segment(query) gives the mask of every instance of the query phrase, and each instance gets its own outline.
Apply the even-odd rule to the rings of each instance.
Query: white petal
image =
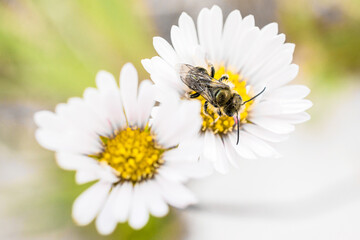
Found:
[[[227,60],[226,62],[229,67],[233,68],[234,71],[238,70],[236,65],[238,60],[242,57],[242,53],[238,51],[231,51],[231,49],[237,49],[244,46],[242,44],[242,40],[248,33],[248,32],[254,29],[254,18],[252,15],[248,15],[242,20],[240,25],[239,25],[235,35],[232,38],[232,43],[228,45],[233,47],[229,47],[230,50],[228,52]]]
[[[302,112],[312,107],[312,102],[308,100],[295,100],[293,101],[287,101],[282,103],[283,112],[287,114],[293,114],[297,113]]]
[[[269,131],[261,127],[254,124],[244,124],[243,127],[245,131],[255,136],[267,141],[274,142],[280,142],[285,140],[289,137],[286,135],[280,135]]]
[[[138,101],[139,111],[141,108],[141,110],[138,114],[138,120],[137,124],[139,127],[143,127],[147,124],[153,105],[154,107],[155,99],[155,93],[153,84],[149,80],[145,80],[141,82],[139,89]]]
[[[188,62],[189,58],[188,54],[187,47],[185,44],[185,40],[183,38],[182,32],[178,26],[173,25],[171,28],[171,33],[170,33],[172,44],[173,45],[175,50],[179,57],[180,58],[179,61],[184,62]]]
[[[200,45],[195,49],[192,61],[194,63],[191,65],[198,66],[207,67],[209,63],[207,59],[207,54],[201,46]],[[189,63],[191,63],[190,61]]]
[[[237,137],[235,133],[233,133],[229,135],[229,139],[232,145],[238,154],[242,157],[248,159],[256,159],[256,156],[248,146],[245,141],[244,137],[243,136],[244,131],[242,130],[240,130],[239,139],[239,143],[240,144],[236,145]]]
[[[292,124],[297,124],[302,123],[306,121],[310,120],[311,116],[307,113],[306,112],[303,112],[299,113],[286,115],[276,116],[279,118],[288,122]]]
[[[97,115],[92,108],[92,106],[87,103],[84,99],[78,98],[69,98],[67,105],[61,105],[56,107],[56,111],[57,115],[67,122],[69,126],[71,126],[78,132],[82,131],[91,137],[99,135],[97,134],[105,135],[112,131],[112,126],[106,117],[101,116]]]
[[[246,132],[243,133],[244,142],[251,148],[253,152],[262,157],[279,157],[279,155],[273,148],[263,141],[258,138],[253,136]]]
[[[117,176],[116,176],[114,171],[113,168],[107,165],[102,165],[101,163],[100,168],[96,168],[96,173],[101,180],[113,183],[118,181],[119,180]]]
[[[241,22],[241,15],[239,10],[233,10],[228,16],[224,25],[224,27],[222,39],[222,60],[225,62],[227,60],[228,56],[233,50],[234,36]]]
[[[293,45],[287,45],[288,47],[286,48],[284,47],[267,63],[258,70],[251,78],[251,83],[252,85],[264,82],[268,83],[270,86],[269,89],[274,89],[273,85],[271,85],[270,84],[273,81],[278,81],[273,77],[279,75],[287,71],[288,67],[291,62],[293,58]]]
[[[117,205],[114,208],[114,215],[118,222],[124,222],[128,219],[131,206],[133,206],[131,204],[133,197],[133,188],[132,184],[128,182],[124,182],[123,184],[119,185],[119,190],[117,194],[116,201]]]
[[[294,79],[297,75],[299,71],[299,69],[298,65],[294,64],[291,64],[283,70],[278,72],[278,73],[269,79],[267,83],[267,87],[269,90],[278,88],[279,87],[288,83]]]
[[[153,122],[152,126],[152,130],[158,135],[159,142],[162,146],[169,147],[176,146],[180,141],[189,137],[195,136],[198,132],[201,126],[201,118],[199,114],[200,110],[200,102],[196,101],[184,101],[180,102],[168,100],[170,102],[161,104],[157,115]]]
[[[72,214],[73,218],[77,224],[82,225],[86,225],[90,223],[96,216],[100,210],[104,203],[107,197],[111,187],[111,184],[102,182],[101,181],[96,183],[80,195],[75,201],[73,205]]]
[[[280,34],[269,40],[261,47],[259,49],[259,54],[258,56],[254,56],[253,60],[246,63],[249,66],[244,66],[243,73],[244,77],[250,80],[249,82],[250,84],[253,75],[258,71],[265,65],[272,60],[272,59],[283,45],[283,44],[285,40],[285,36],[284,34]]]
[[[205,51],[208,52],[211,48],[210,40],[211,38],[211,30],[212,30],[210,25],[211,21],[210,10],[206,8],[203,8],[200,12],[198,16],[197,23],[198,34],[199,42]]]
[[[223,22],[223,18],[221,9],[215,5],[211,9],[203,8],[200,12],[197,21],[197,25],[199,40],[200,44],[207,54],[207,58],[209,62],[214,64],[218,64],[217,60],[220,60],[221,52],[220,53],[221,47],[222,32]]]
[[[278,100],[294,100],[301,99],[305,97],[310,93],[310,89],[308,87],[301,85],[288,85],[290,86],[285,86],[274,90],[265,97],[265,99]]]
[[[58,120],[57,122],[62,124],[56,124],[59,129],[48,129],[40,134],[48,140],[47,145],[53,149],[57,149],[72,152],[86,154],[97,152],[101,150],[101,146],[98,135],[107,135],[111,129],[111,125],[106,123],[100,119],[92,109],[88,107],[86,102],[79,98],[70,98],[67,104],[58,104],[56,108],[56,115]],[[45,130],[44,128],[39,130]]]
[[[76,173],[75,177],[76,183],[81,184],[87,183],[93,181],[98,180],[99,178],[97,174],[95,172],[86,170],[78,170]]]
[[[49,132],[50,131],[45,131],[41,129],[38,129],[35,133],[35,137],[38,143],[43,147],[47,149],[55,151],[60,150],[61,150],[61,145],[63,145],[61,139],[53,133]],[[63,149],[64,151],[64,148]]]
[[[223,174],[224,174],[228,173],[229,169],[229,164],[227,156],[225,149],[225,146],[220,136],[215,136],[217,152],[217,158],[215,162],[214,163],[214,169]]]
[[[193,194],[186,188],[181,184],[172,181],[164,178],[158,175],[155,179],[156,183],[159,185],[164,199],[171,205],[178,208],[184,208],[191,204],[193,204],[197,203],[197,201]]]
[[[95,160],[89,157],[82,155],[67,153],[61,152],[57,152],[56,155],[56,160],[58,165],[62,168],[68,170],[88,169],[97,166],[98,164]]]
[[[62,117],[58,115],[48,111],[40,111],[35,114],[34,117],[35,122],[37,123],[40,129],[37,130],[35,136],[40,145],[51,150],[60,151],[65,151],[77,153],[91,152],[95,152],[101,149],[99,143],[96,139],[98,138],[92,135],[89,130],[76,126],[73,122],[71,123]],[[65,104],[60,105],[66,108],[68,107]]]
[[[76,177],[76,181],[78,184],[82,184],[99,179],[105,182],[113,183],[118,181],[118,177],[114,174],[113,170],[110,166],[95,164],[94,165],[88,166],[88,167],[77,170]]]
[[[223,138],[226,152],[228,157],[229,161],[234,167],[239,168],[238,162],[240,157],[236,151],[231,141],[228,136]]]
[[[103,208],[98,216],[96,220],[96,227],[99,233],[103,235],[108,235],[112,233],[115,230],[117,223],[113,213],[114,208],[117,203],[116,201],[117,193],[119,189],[118,185],[117,187],[113,188],[109,195],[109,196]]]
[[[209,39],[211,45],[209,51],[208,51],[210,55],[210,61],[215,62],[215,60],[220,58],[220,49],[222,36],[223,20],[222,10],[216,5],[214,5],[210,10],[210,18],[211,22],[209,22],[210,26],[208,24],[208,29],[211,25],[212,32],[211,30],[211,39]]]
[[[165,216],[168,212],[169,208],[167,204],[161,195],[161,192],[158,185],[153,181],[147,181],[143,183],[142,182],[143,188],[141,189],[145,192],[144,196],[144,200],[147,208],[152,215],[157,217],[161,217]]]
[[[158,173],[165,178],[176,182],[182,182],[182,183],[188,180],[188,178],[180,172],[175,169],[170,167],[165,164],[158,169]]]
[[[152,126],[152,131],[154,131],[158,137],[157,138],[161,139],[161,136],[165,136],[167,131],[166,126],[164,130],[164,124],[165,126],[167,120],[169,117],[169,112],[171,112],[173,108],[174,107],[178,107],[179,104],[177,100],[172,99],[171,97],[168,102],[163,103],[158,107],[156,109],[153,116],[152,123],[151,128]]]
[[[153,72],[152,64],[151,63],[151,59],[142,59],[141,62],[145,70],[150,74]]]
[[[241,40],[241,44],[239,44],[237,51],[242,54],[238,54],[238,57],[235,63],[236,69],[240,72],[242,72],[242,70],[247,61],[249,61],[249,57],[253,54],[254,48],[256,51],[257,44],[261,35],[261,31],[257,28],[253,28],[248,32],[246,34]]]
[[[173,98],[178,99],[182,97],[185,92],[185,91],[183,92],[179,91],[174,87],[167,86],[162,83],[157,83],[156,82],[154,91],[155,95],[155,100],[159,102],[159,103],[163,103],[168,101],[168,99]],[[154,77],[151,78],[154,79]]]
[[[217,160],[217,152],[216,141],[216,137],[211,131],[207,131],[205,132],[204,143],[204,149],[203,156],[209,161],[213,163]]]
[[[126,115],[129,125],[133,126],[137,123],[138,115],[137,96],[138,80],[138,76],[137,72],[135,68],[132,64],[128,63],[123,66],[123,67],[120,74],[120,89],[122,101],[125,111]]]
[[[199,136],[198,138],[193,139],[190,141],[184,141],[176,148],[171,150],[164,153],[163,158],[166,162],[165,165],[174,169],[177,173],[185,176],[189,178],[201,178],[207,176],[211,174],[213,169],[212,164],[208,161],[201,161],[199,158],[201,153],[203,152],[204,138]]]
[[[183,31],[185,36],[186,36],[185,39],[187,39],[187,42],[193,45],[197,45],[198,43],[197,35],[194,22],[193,19],[186,13],[184,12],[180,15],[179,20],[179,28]]]
[[[155,49],[161,58],[162,58],[171,65],[174,66],[177,62],[178,58],[176,53],[170,44],[164,39],[160,37],[154,37],[153,40],[153,44]],[[147,64],[146,62],[143,62],[144,68]],[[148,69],[146,69],[149,73]]]
[[[113,75],[109,73],[104,71],[100,71],[96,76],[96,80],[97,86],[101,95],[102,101],[102,106],[106,113],[106,120],[111,122],[114,128],[117,129],[122,128],[126,125],[126,121],[125,116],[123,112],[123,107],[121,101],[120,92],[115,79]]]
[[[269,117],[253,117],[255,118],[251,118],[251,121],[256,124],[268,130],[277,134],[286,134],[291,132],[295,129],[293,125],[288,123],[285,121],[277,118]]]
[[[83,98],[87,108],[91,110],[94,114],[92,117],[95,123],[91,127],[92,131],[97,135],[106,135],[112,132],[114,127],[111,121],[112,117],[110,111],[107,107],[108,101],[112,101],[107,99],[106,94],[101,93],[98,89],[92,88],[88,88],[84,91]],[[118,124],[117,120],[113,121],[114,125]],[[121,120],[119,120],[119,124],[121,124]],[[80,121],[84,121],[81,119],[80,117]],[[90,116],[85,116],[86,118]]]
[[[198,159],[202,152],[203,151],[204,139],[201,135],[199,135],[192,138],[181,141],[181,142],[178,147],[167,151],[163,155],[165,160],[168,162],[173,162],[194,161],[198,161]]]
[[[272,23],[270,23],[265,26],[261,29],[261,31],[268,35],[273,36],[275,36],[278,32],[278,24],[274,22]]]
[[[280,47],[280,44],[275,45],[277,36],[278,27],[276,23],[272,23],[262,28],[257,39],[253,44],[253,47],[249,53],[247,58],[244,62],[243,67],[241,72],[244,77],[247,77],[254,73],[256,70],[261,68],[267,61],[267,59],[270,59],[276,51],[270,50],[269,47]],[[283,42],[281,40],[281,45]]]
[[[177,110],[176,114],[173,114],[173,118],[167,120],[173,124],[169,126],[173,128],[168,130],[169,143],[170,141],[174,144],[180,143],[183,140],[197,135],[199,130],[201,126],[201,118],[199,114],[201,110],[201,104],[197,101],[183,101]]]
[[[118,88],[116,81],[113,75],[110,73],[103,70],[102,70],[98,72],[96,76],[96,83],[97,87],[100,91],[104,91],[110,89],[114,89]]]
[[[179,143],[177,142],[174,143],[171,138],[170,140],[171,135],[173,132],[172,127],[171,116],[167,115],[172,112],[172,108],[171,104],[166,103],[162,104],[161,104],[156,115],[156,118],[153,118],[152,125],[152,131],[156,134],[159,144],[164,146],[165,147],[170,147],[175,146]],[[173,107],[177,107],[178,106],[176,102],[171,102],[174,104]],[[167,141],[171,141],[170,143]],[[170,130],[171,132],[167,131]]]
[[[101,151],[101,144],[91,136],[87,135],[80,131],[79,132],[73,131],[69,131],[72,129],[64,129],[63,132],[57,132],[49,131],[39,128],[35,133],[36,141],[45,148],[55,151],[61,151],[74,153],[79,154],[88,154]]]
[[[255,117],[268,116],[275,115],[279,115],[284,113],[281,103],[274,101],[261,101],[252,108],[249,114],[250,116],[250,118]]]
[[[184,59],[185,60],[189,63],[194,64],[194,62],[190,61],[193,59],[193,55],[195,54],[196,49],[198,46],[197,34],[196,33],[195,25],[192,19],[188,14],[184,13],[183,12],[179,18],[179,27],[181,34],[181,39],[183,43],[186,47],[186,55]]]
[[[56,131],[60,129],[58,128],[62,129],[64,128],[63,124],[59,119],[53,112],[47,111],[39,111],[34,114],[34,120],[38,127],[54,131]]]
[[[173,162],[175,161],[166,162],[166,165],[170,168],[176,170],[177,174],[180,174],[188,178],[202,178],[210,175],[211,174],[213,169],[211,164],[207,161],[203,161],[197,160],[195,162],[193,161],[179,161]],[[165,161],[167,160],[164,157]]]
[[[134,188],[134,192],[131,207],[129,218],[129,224],[132,228],[137,229],[141,229],[148,222],[149,216],[148,210],[146,208],[144,197],[145,199],[146,195],[144,195],[143,186],[142,184],[136,184]]]
[[[154,57],[150,59],[150,63],[151,67],[147,66],[146,68],[150,70],[151,76],[151,78],[157,86],[160,86],[165,87],[168,89],[170,88],[172,91],[180,93],[184,93],[186,89],[186,85],[181,81],[178,73],[175,68],[171,67],[166,61],[161,58],[157,56]],[[144,67],[145,66],[147,61],[142,61],[145,63]]]

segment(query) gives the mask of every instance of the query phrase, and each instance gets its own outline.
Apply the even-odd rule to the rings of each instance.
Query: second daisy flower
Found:
[[[170,99],[159,107],[157,116],[149,120],[154,103],[154,85],[146,79],[141,83],[138,92],[138,75],[132,64],[126,64],[123,68],[120,75],[120,90],[112,75],[104,71],[99,72],[96,78],[97,88],[86,88],[83,98],[72,98],[65,104],[58,104],[54,113],[49,111],[41,111],[35,114],[35,121],[38,126],[36,133],[36,139],[43,147],[56,152],[57,164],[64,169],[76,171],[76,180],[80,184],[97,181],[76,199],[73,206],[73,218],[80,225],[86,225],[96,218],[96,227],[101,234],[109,234],[113,232],[118,222],[129,222],[130,226],[136,229],[142,228],[147,222],[150,214],[159,217],[166,215],[169,210],[169,205],[179,208],[183,208],[196,202],[194,195],[182,184],[190,178],[200,177],[207,174],[207,170],[203,168],[199,162],[194,146],[180,142],[196,134],[197,129],[190,127],[201,123],[201,118],[195,114],[200,110],[200,104],[194,102],[190,103],[179,103]]]

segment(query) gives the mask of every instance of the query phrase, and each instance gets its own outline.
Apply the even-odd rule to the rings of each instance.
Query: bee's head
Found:
[[[226,115],[231,117],[234,116],[235,113],[239,112],[240,109],[242,104],[242,99],[240,95],[236,93],[234,93],[227,104],[224,108],[224,111]]]

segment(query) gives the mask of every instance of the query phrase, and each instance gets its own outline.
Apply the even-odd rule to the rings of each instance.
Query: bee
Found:
[[[212,117],[208,112],[208,104],[211,104],[217,111],[219,117],[224,114],[232,118],[236,112],[237,135],[237,140],[236,144],[240,143],[239,142],[239,129],[240,125],[239,112],[242,106],[247,103],[251,101],[257,97],[265,91],[266,87],[259,93],[253,97],[248,100],[243,102],[242,98],[236,91],[232,90],[230,86],[223,81],[228,80],[228,76],[225,74],[218,80],[214,78],[215,73],[215,69],[212,65],[210,75],[205,68],[199,67],[195,67],[191,65],[187,64],[181,64],[179,70],[180,78],[185,85],[195,92],[195,93],[189,95],[190,98],[196,98],[202,96],[206,100],[204,104],[204,113]],[[217,120],[214,119],[215,123]]]

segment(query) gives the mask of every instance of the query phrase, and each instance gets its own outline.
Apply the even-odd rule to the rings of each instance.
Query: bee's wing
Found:
[[[225,84],[212,79],[208,74],[205,69],[200,69],[187,64],[182,64],[180,67],[179,72],[181,80],[192,90],[196,92],[201,94],[205,99],[212,103],[213,101],[213,94],[212,90],[216,88],[219,88],[228,89],[228,86]]]
[[[184,84],[188,86],[191,90],[201,93],[203,91],[204,91],[199,84],[199,82],[204,81],[210,81],[212,80],[207,78],[210,78],[206,72],[202,72],[197,68],[191,65],[187,64],[181,64],[179,68],[179,72],[180,78]]]
[[[211,82],[211,78],[210,77],[206,72],[207,71],[202,71],[198,68],[187,64],[182,64],[179,71],[180,77],[183,83],[189,87],[192,90],[198,93],[203,94],[207,89]]]

